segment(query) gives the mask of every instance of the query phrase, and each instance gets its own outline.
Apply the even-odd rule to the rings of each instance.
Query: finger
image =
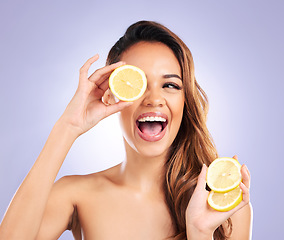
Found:
[[[230,216],[234,214],[234,213],[238,211],[245,206],[250,202],[250,197],[249,190],[241,181],[240,185],[239,185],[242,191],[242,200],[239,205],[236,206],[236,207],[229,211],[228,212]]]
[[[239,156],[235,155],[232,157],[238,161],[238,157]]]
[[[108,78],[112,71],[118,67],[124,65],[125,63],[120,61],[120,62],[115,63],[96,70],[89,78],[89,81],[93,82],[97,85],[99,85]]]
[[[96,92],[99,88],[100,92],[99,96],[101,94],[102,94],[102,96],[109,87],[109,83],[108,78],[104,78],[106,79],[100,80],[101,83],[100,84],[88,82],[91,84],[92,91]],[[104,82],[101,82],[102,81]]]
[[[240,185],[239,185],[243,193],[243,201],[244,203],[248,203],[249,201],[249,197],[250,199],[249,194],[250,196],[249,192],[249,188],[246,186],[241,181]]]
[[[95,86],[94,91],[97,89],[100,89],[102,94],[104,94],[109,88],[109,83],[108,78],[105,78],[103,82],[102,83],[98,85],[99,84],[94,83],[96,87]]]
[[[105,81],[101,83],[98,87],[104,91],[105,92],[109,87],[109,83],[108,79],[105,79]]]
[[[133,104],[133,102],[129,102],[119,101],[118,103],[110,105],[107,106],[106,115],[106,117],[112,114],[116,113]]]
[[[204,190],[206,187],[206,180],[207,166],[204,164],[203,164],[200,174],[199,173],[197,184],[196,189],[200,190]]]
[[[80,68],[80,78],[87,79],[88,75],[88,71],[90,67],[93,63],[99,59],[99,55],[97,54],[87,60],[84,65]]]
[[[241,168],[242,180],[243,184],[248,188],[250,188],[250,174],[248,169],[246,165],[244,163]]]
[[[115,97],[109,88],[105,91],[105,92],[102,98],[102,102],[106,105],[112,105],[118,102],[120,102],[118,101],[120,100],[116,101]]]

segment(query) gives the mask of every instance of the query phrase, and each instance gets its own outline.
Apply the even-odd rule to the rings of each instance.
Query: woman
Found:
[[[56,239],[67,229],[71,229],[75,239],[100,239],[183,239],[198,240],[219,239],[250,239],[251,210],[249,203],[249,187],[250,177],[246,165],[242,166],[243,183],[239,184],[243,192],[243,200],[235,209],[223,213],[215,211],[208,206],[207,201],[208,192],[205,187],[206,166],[218,156],[205,125],[208,102],[206,96],[195,80],[192,56],[186,45],[172,32],[160,24],[153,22],[141,21],[129,27],[125,34],[111,49],[107,61],[107,66],[97,70],[88,79],[88,69],[98,58],[98,54],[89,59],[80,70],[79,86],[73,98],[62,115],[53,128],[41,153],[11,202],[0,228],[0,239]],[[101,172],[83,176],[70,176],[62,178],[54,184],[56,176],[69,150],[76,138],[93,127],[102,119],[118,111],[122,130],[126,153],[126,160],[117,166]],[[108,77],[113,70],[126,63],[139,67],[146,73],[148,84],[147,89],[143,96],[132,103],[116,102],[108,88]],[[144,121],[148,116],[155,117],[153,122]]]

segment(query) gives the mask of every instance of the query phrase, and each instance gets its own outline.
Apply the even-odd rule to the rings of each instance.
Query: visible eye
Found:
[[[163,89],[164,88],[174,89],[181,90],[181,88],[178,84],[169,82],[170,83],[166,83],[163,85]]]

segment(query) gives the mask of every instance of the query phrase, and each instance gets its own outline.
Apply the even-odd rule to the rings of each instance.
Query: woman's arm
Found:
[[[44,216],[48,215],[52,212],[57,212],[64,211],[63,215],[66,219],[57,218],[55,214],[49,222],[55,226],[51,228],[53,232],[47,232],[50,236],[54,236],[54,232],[61,231],[72,212],[72,207],[68,206],[68,198],[61,202],[67,203],[63,206],[53,203],[65,195],[52,194],[50,195],[55,179],[62,164],[68,152],[76,138],[96,125],[99,121],[108,116],[123,109],[131,103],[119,102],[113,105],[107,106],[102,102],[103,95],[108,88],[108,79],[110,74],[114,69],[123,64],[121,62],[107,66],[97,70],[88,79],[88,71],[90,66],[99,58],[97,54],[86,62],[80,70],[80,75],[78,88],[74,96],[64,112],[53,128],[41,153],[30,171],[19,188],[10,204],[10,205],[0,226],[0,240],[36,239],[42,220]]]
[[[64,124],[59,121],[55,125],[52,130],[43,149],[35,163],[19,188],[14,197],[7,211],[0,228],[0,239],[35,239],[41,222],[47,201],[50,192],[58,172],[73,142],[75,141],[76,137],[75,133]]]
[[[58,239],[65,230],[72,230],[74,234],[78,235],[76,239],[81,239],[81,229],[77,229],[76,226],[79,226],[79,222],[77,222],[77,211],[76,207],[77,203],[76,201],[82,187],[80,179],[80,176],[65,176],[57,181],[53,186],[49,195],[47,203],[41,224],[37,235],[36,240],[49,240]]]
[[[253,217],[252,208],[251,204],[248,204],[241,209],[231,216],[232,224],[232,233],[229,239],[232,240],[240,240],[238,239],[250,240],[252,237],[252,223]]]

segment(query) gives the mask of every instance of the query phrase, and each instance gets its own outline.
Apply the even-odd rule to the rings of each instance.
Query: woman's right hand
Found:
[[[103,103],[102,98],[105,92],[108,88],[108,80],[111,73],[114,69],[124,64],[123,62],[119,62],[111,65],[106,66],[97,70],[88,78],[88,71],[90,67],[94,62],[98,60],[99,57],[97,53],[96,55],[87,60],[87,62],[81,67],[80,71],[79,84],[76,92],[60,119],[59,121],[63,121],[64,123],[69,125],[75,131],[77,136],[79,136],[93,127],[101,120],[110,115],[117,112],[130,105],[130,102],[123,102],[121,101],[115,104],[107,105]]]

